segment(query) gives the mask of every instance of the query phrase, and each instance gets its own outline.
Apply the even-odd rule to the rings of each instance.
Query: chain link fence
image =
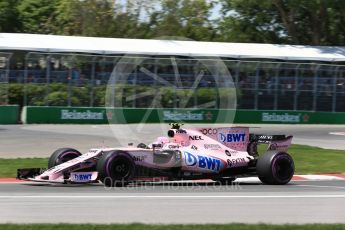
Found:
[[[8,103],[8,89],[10,64],[10,60],[12,55],[11,53],[1,52],[0,53],[0,105],[7,105]]]
[[[218,70],[214,60],[204,58],[202,64],[199,58],[165,57],[140,57],[130,56],[125,59],[121,56],[111,56],[30,52],[25,55],[23,65],[18,67],[17,63],[9,62],[11,54],[0,52],[0,90],[1,94],[0,103],[7,103],[8,88],[22,88],[22,105],[53,106],[105,106],[105,92],[114,68],[120,64],[131,66],[130,70],[122,80],[115,83],[121,87],[122,93],[120,97],[122,107],[144,108],[152,106],[156,107],[177,108],[182,104],[186,107],[201,108],[223,108],[221,103],[222,97],[233,97],[237,102],[237,108],[242,109],[271,110],[293,110],[345,112],[345,66],[315,63],[279,62],[236,60],[222,60],[227,67],[233,79],[233,88],[224,88],[222,92],[221,71],[217,74],[209,69]],[[139,65],[132,66],[139,57],[141,61]],[[184,101],[187,97],[189,101]]]

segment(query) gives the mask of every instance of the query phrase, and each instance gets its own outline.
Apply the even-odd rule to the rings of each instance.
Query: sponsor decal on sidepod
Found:
[[[246,165],[247,162],[246,161],[244,158],[239,158],[235,159],[228,159],[227,162],[229,167],[234,167],[239,166]]]
[[[205,140],[201,137],[203,136],[189,136],[189,140]]]
[[[215,128],[205,128],[200,130],[202,134],[203,133],[205,135],[216,135],[218,132],[219,131]]]
[[[168,148],[171,149],[178,149],[179,147],[179,145],[170,144],[169,146],[168,144]]]
[[[184,152],[185,158],[185,162],[187,166],[195,166],[204,169],[206,169],[218,172],[220,169],[221,161],[218,159],[212,157],[199,155],[193,155],[193,154],[188,152]]]
[[[244,142],[245,140],[245,133],[237,134],[238,133],[234,134],[231,133],[227,134],[219,133],[218,137],[219,139],[219,141],[224,142]]]
[[[204,148],[207,149],[217,150],[221,149],[221,146],[217,144],[204,144]]]

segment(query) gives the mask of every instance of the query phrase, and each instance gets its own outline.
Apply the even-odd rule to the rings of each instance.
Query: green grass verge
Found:
[[[310,174],[333,173],[345,173],[345,151],[341,150],[332,150],[313,147],[302,145],[292,145],[289,150],[289,152],[292,156],[295,162],[296,170],[296,174]],[[4,178],[9,177],[15,177],[17,168],[26,168],[39,167],[46,168],[48,160],[47,158],[20,158],[16,159],[0,159],[0,177]],[[259,153],[263,153],[268,146],[263,145],[259,146]]]
[[[0,178],[11,178],[16,177],[17,169],[20,168],[47,168],[48,162],[48,158],[19,158],[15,159],[0,159]]]
[[[133,224],[114,224],[110,225],[76,224],[26,224],[22,225],[10,224],[0,224],[0,229],[5,230],[38,230],[42,229],[49,230],[62,230],[66,229],[73,230],[83,230],[87,229],[98,230],[106,230],[110,229],[123,230],[188,230],[225,230],[234,229],[245,230],[249,229],[264,230],[294,230],[298,229],[307,230],[326,230],[330,229],[335,230],[345,230],[345,224],[318,224],[296,225],[278,225],[256,224],[224,224],[220,225],[216,224],[194,225],[155,225]]]
[[[288,152],[293,157],[295,164],[296,171],[294,172],[297,174],[311,174],[334,173],[345,173],[345,150],[333,150],[314,147],[303,145],[291,145]],[[266,145],[260,145],[259,148],[259,152],[261,153],[265,151],[267,147]]]

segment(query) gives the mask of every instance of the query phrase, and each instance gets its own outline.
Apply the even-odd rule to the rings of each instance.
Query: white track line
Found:
[[[337,186],[329,186],[315,185],[295,185],[293,186],[304,187],[308,187],[323,188],[332,188],[341,189],[345,189],[345,184],[343,187]]]
[[[221,199],[226,198],[234,199],[241,198],[254,198],[256,199],[261,198],[265,199],[272,198],[345,198],[345,194],[341,195],[333,195],[328,194],[324,195],[265,195],[237,195],[239,196],[223,195],[216,196],[214,195],[210,196],[204,195],[200,196],[180,195],[182,196],[174,195],[152,195],[136,196],[138,195],[132,196],[108,196],[110,195],[103,196],[97,195],[93,196],[89,195],[75,196],[76,195],[70,196],[49,195],[45,196],[24,195],[12,196],[0,196],[0,199],[28,199],[26,198],[35,199],[53,199],[57,198],[66,199],[100,199],[104,198],[111,199],[131,199],[135,198],[140,199],[150,199],[161,198],[165,199],[170,198],[186,198],[190,199],[211,198]]]
[[[328,134],[334,135],[345,136],[345,132],[331,132]]]
[[[345,180],[344,178],[336,176],[328,175],[297,175],[304,178],[308,180],[309,181],[328,181],[341,180]],[[297,179],[296,181],[298,181]]]

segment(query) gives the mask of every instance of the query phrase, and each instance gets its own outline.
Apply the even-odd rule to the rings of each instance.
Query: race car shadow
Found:
[[[149,185],[154,186],[167,186],[165,185],[174,186],[179,186],[183,187],[192,186],[205,186],[203,187],[211,186],[215,186],[219,187],[226,186],[245,185],[264,185],[260,182],[232,182],[227,184],[223,184],[215,181],[206,182],[192,181],[162,181],[158,182],[140,182],[129,184],[129,186],[145,186]]]
[[[237,186],[244,186],[263,185],[262,183],[258,182],[234,182],[227,184],[222,184],[218,182],[208,182],[178,181],[162,181],[158,182],[133,182],[122,188],[129,188],[138,187],[136,188],[145,187],[152,187],[150,188],[159,187],[168,187],[166,186],[173,187],[214,187]],[[62,187],[66,188],[83,187],[103,187],[105,186],[101,183],[84,184],[78,183],[59,184],[57,183],[23,183],[20,185],[35,187]]]
[[[99,183],[86,184],[78,183],[79,184],[75,183],[62,184],[58,183],[22,183],[21,185],[27,186],[38,187],[50,186],[51,187],[86,187],[99,186],[103,186],[103,184]]]

